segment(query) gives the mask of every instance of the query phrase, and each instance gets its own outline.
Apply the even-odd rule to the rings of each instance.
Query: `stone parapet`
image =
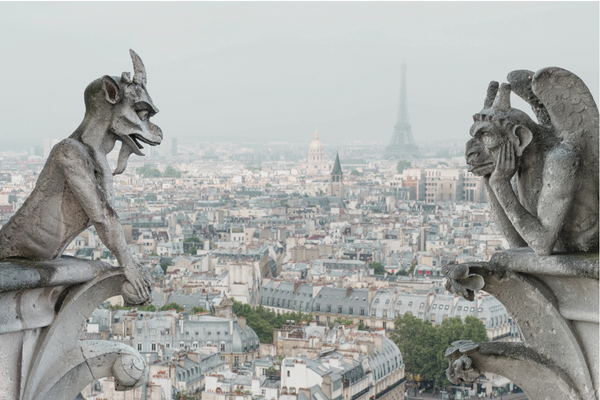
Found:
[[[493,255],[489,263],[462,264],[460,268],[469,268],[457,274],[459,266],[449,267],[446,272],[449,278],[448,287],[465,289],[465,295],[473,300],[473,289],[469,286],[480,277],[484,282],[482,289],[499,299],[515,319],[524,343],[483,343],[477,344],[467,341],[458,341],[445,353],[450,362],[447,373],[450,380],[456,383],[473,383],[482,371],[497,373],[517,383],[531,399],[598,399],[599,349],[599,269],[598,254],[563,254],[539,257],[529,249],[513,249]]]
[[[34,261],[15,258],[0,260],[0,363],[0,392],[5,400],[74,399],[81,390],[92,381],[103,377],[114,376],[118,390],[128,390],[141,385],[146,374],[147,365],[139,353],[132,348],[121,343],[105,341],[79,341],[78,337],[92,311],[107,298],[120,294],[125,280],[123,270],[99,261],[84,260],[66,256],[50,261]]]

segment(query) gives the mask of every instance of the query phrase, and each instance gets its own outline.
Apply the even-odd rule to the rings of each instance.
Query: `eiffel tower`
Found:
[[[401,84],[399,106],[396,123],[394,127],[393,134],[390,143],[386,148],[384,154],[384,158],[392,160],[395,159],[399,160],[404,159],[409,159],[419,157],[419,150],[414,141],[408,117],[407,104],[406,77],[406,64],[402,62],[401,69]]]

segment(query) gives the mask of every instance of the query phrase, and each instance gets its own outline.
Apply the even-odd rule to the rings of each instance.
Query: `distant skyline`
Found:
[[[511,70],[560,66],[581,76],[598,103],[599,69],[599,2],[278,2],[164,3],[72,2],[62,3],[0,2],[3,95],[0,99],[2,148],[15,150],[43,144],[43,139],[66,139],[80,123],[84,114],[83,91],[90,82],[106,74],[116,76],[133,69],[127,49],[132,48],[143,58],[148,74],[148,90],[160,112],[152,120],[163,129],[166,144],[171,137],[209,141],[283,141],[311,143],[316,125],[324,144],[356,141],[389,143],[396,118],[400,86],[400,67],[403,60],[407,65],[408,112],[416,144],[430,141],[467,138],[472,115],[481,109],[489,80],[504,81]],[[531,114],[529,107],[513,94],[513,105]]]

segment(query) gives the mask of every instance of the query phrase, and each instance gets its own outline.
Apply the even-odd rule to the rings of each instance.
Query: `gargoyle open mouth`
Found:
[[[133,141],[138,148],[139,149],[143,149],[144,147],[138,142],[140,141],[147,144],[151,146],[156,146],[160,144],[160,142],[154,142],[149,140],[138,134],[131,134],[129,135],[128,135]]]

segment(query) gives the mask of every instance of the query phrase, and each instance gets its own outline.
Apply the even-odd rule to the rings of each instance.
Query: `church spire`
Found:
[[[319,137],[317,127],[315,130],[314,138],[315,140],[319,140]]]
[[[339,158],[339,152],[336,152],[336,157],[333,169],[332,170],[331,175],[341,175],[343,174]]]

